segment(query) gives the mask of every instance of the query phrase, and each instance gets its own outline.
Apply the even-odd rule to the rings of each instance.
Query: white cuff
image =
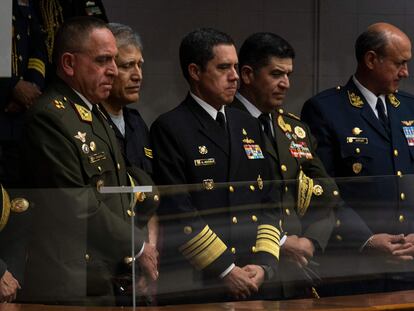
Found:
[[[139,252],[135,255],[135,259],[139,258],[142,254],[144,250],[145,244],[145,242],[144,242]]]
[[[219,278],[222,279],[230,273],[235,266],[235,265],[233,262],[226,270],[219,275]]]

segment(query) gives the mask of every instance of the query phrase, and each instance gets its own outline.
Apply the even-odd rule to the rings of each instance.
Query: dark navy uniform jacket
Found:
[[[302,119],[307,122],[318,141],[318,147],[317,151],[329,174],[337,179],[343,199],[354,208],[365,221],[374,233],[384,232],[394,234],[406,234],[414,232],[413,224],[414,214],[413,204],[414,195],[410,188],[413,184],[414,162],[413,126],[414,122],[414,97],[404,92],[400,92],[386,96],[386,103],[391,132],[389,137],[363,96],[351,79],[345,86],[327,90],[317,95],[306,102],[302,111]]]
[[[180,269],[192,271],[186,279],[180,277],[180,284],[173,283],[176,291],[186,281],[192,282],[198,279],[213,280],[218,283],[220,274],[233,263],[242,267],[248,263],[277,267],[280,239],[278,203],[280,203],[280,190],[271,191],[265,181],[272,178],[264,149],[264,137],[258,121],[242,111],[226,107],[227,133],[189,94],[186,99],[175,109],[160,116],[151,127],[151,136],[154,149],[154,175],[158,185],[175,185],[174,194],[168,197],[161,195],[160,215],[165,224],[164,245],[161,262],[177,263],[177,269],[172,275],[176,281]]]

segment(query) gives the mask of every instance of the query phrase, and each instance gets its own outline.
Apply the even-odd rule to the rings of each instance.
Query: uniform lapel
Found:
[[[353,82],[351,77],[351,79],[346,86],[348,92],[352,92],[358,96],[360,97],[363,102],[363,106],[360,108],[356,108],[354,109],[359,109],[361,110],[360,114],[361,116],[376,132],[387,140],[391,139],[390,138],[387,133],[386,131],[378,119],[375,115],[372,109],[365,98]],[[347,104],[350,105],[349,101]]]
[[[188,95],[184,102],[199,122],[200,126],[198,130],[205,136],[210,140],[217,146],[227,155],[229,155],[229,141],[227,135],[214,119],[189,95]]]

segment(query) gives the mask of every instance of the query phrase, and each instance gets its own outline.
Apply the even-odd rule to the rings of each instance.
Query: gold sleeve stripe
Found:
[[[204,250],[198,254],[190,258],[186,257],[196,269],[201,270],[205,268],[213,262],[221,255],[224,253],[227,248],[227,246],[223,243],[221,239],[215,235],[215,238],[211,244]]]
[[[280,236],[280,232],[275,226],[263,224],[258,226],[258,230],[266,229],[274,232],[278,235]]]
[[[151,149],[144,147],[144,152],[146,157],[147,155],[147,157],[152,159],[153,157],[153,153],[152,149]]]
[[[279,243],[275,243],[269,240],[265,239],[259,239],[261,240],[257,240],[255,250],[257,252],[266,252],[271,254],[278,259],[279,259],[279,255],[280,249]]]
[[[206,235],[205,235],[199,240],[195,243],[188,247],[182,250],[183,255],[186,256],[192,256],[191,253],[193,253],[193,254],[198,252],[197,250],[204,248],[214,240],[214,239],[217,235],[213,232],[210,230],[209,230]]]
[[[45,63],[39,59],[35,58],[29,58],[28,63],[28,69],[32,69],[36,70],[41,73],[44,78],[45,76]]]
[[[209,227],[210,226],[206,225],[201,232],[194,237],[189,241],[180,247],[179,249],[181,252],[185,251],[186,248],[190,247],[194,244],[198,242],[199,238],[200,239],[210,231]]]
[[[257,239],[267,239],[271,240],[276,243],[279,243],[280,239],[280,237],[279,236],[275,236],[267,234],[263,234],[259,233],[257,236]]]
[[[266,252],[271,254],[279,260],[280,244],[280,231],[275,227],[271,225],[265,225],[259,225],[258,228],[255,251],[258,252]]]

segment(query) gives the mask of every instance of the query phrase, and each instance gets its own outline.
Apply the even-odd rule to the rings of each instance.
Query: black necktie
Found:
[[[224,129],[226,129],[226,122],[223,112],[219,111],[218,112],[216,118],[217,123]]]
[[[271,130],[271,121],[270,117],[268,113],[262,113],[259,117],[259,119],[262,125],[263,125],[263,129],[265,133],[268,137],[268,138],[272,140],[273,136]]]
[[[384,102],[380,99],[382,98],[378,97],[376,105],[376,109],[378,113],[378,118],[380,122],[383,126],[387,133],[388,135],[390,131],[388,120],[387,114],[386,116],[385,111],[385,107]]]

